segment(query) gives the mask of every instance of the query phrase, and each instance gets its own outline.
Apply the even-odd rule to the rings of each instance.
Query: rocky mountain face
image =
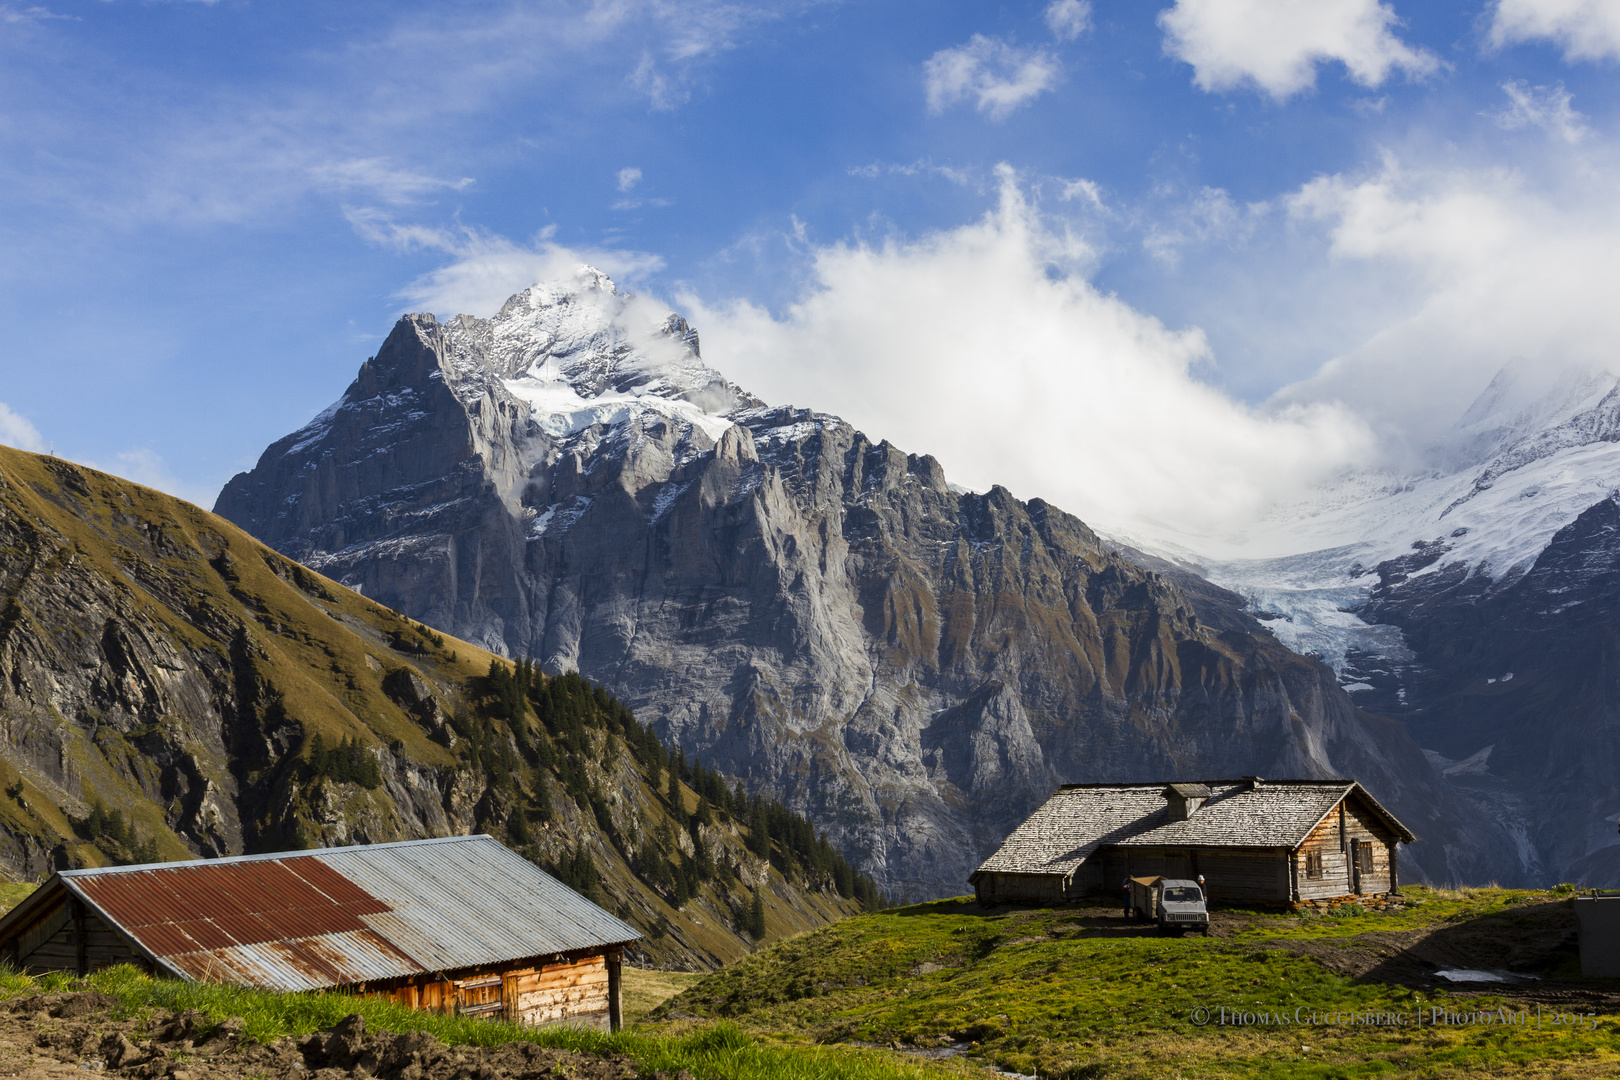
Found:
[[[1557,533],[1528,569],[1498,582],[1451,559],[1443,540],[1424,545],[1408,556],[1380,564],[1370,599],[1358,612],[1365,620],[1400,628],[1411,653],[1409,662],[1385,665],[1361,698],[1400,717],[1452,785],[1472,796],[1482,816],[1502,820],[1515,832],[1526,881],[1570,880],[1609,887],[1620,882],[1620,796],[1615,783],[1620,757],[1620,504],[1613,495],[1590,507]]]
[[[1408,858],[1414,869],[1444,879],[1487,874],[1510,841],[1492,828],[1465,828],[1431,764],[1400,726],[1356,710],[1327,667],[1289,652],[1242,611],[1242,599],[1202,582],[1146,568],[1116,553],[1080,521],[1041,501],[952,490],[936,460],[872,440],[832,415],[763,405],[702,364],[696,335],[679,316],[622,295],[601,275],[584,268],[575,280],[520,292],[493,319],[404,317],[337,404],[275,445],[222,491],[215,509],[282,552],[388,605],[491,650],[602,682],[683,750],[811,815],[893,895],[957,895],[981,858],[1060,782],[1166,778],[1355,776],[1425,838]]]
[[[1449,792],[1471,805],[1476,817],[1512,837],[1511,858],[1491,873],[1506,885],[1543,885],[1566,880],[1604,886],[1620,885],[1620,790],[1614,785],[1616,743],[1611,628],[1620,616],[1615,488],[1620,482],[1620,380],[1605,372],[1568,373],[1523,386],[1534,372],[1503,370],[1430,455],[1430,469],[1414,474],[1354,474],[1273,522],[1267,545],[1300,554],[1201,562],[1199,572],[1244,596],[1251,610],[1287,644],[1328,661],[1359,707],[1397,719],[1432,757]]]
[[[707,824],[689,824],[699,796],[680,784],[665,786],[668,757],[607,694],[582,690],[542,718],[543,684],[512,691],[491,686],[491,654],[413,622],[279,555],[221,518],[160,493],[59,460],[0,448],[0,875],[23,880],[71,867],[493,832],[650,932],[643,960],[690,967],[734,960],[753,947],[739,920],[759,892],[773,936],[809,929],[855,909],[835,888],[717,809]]]

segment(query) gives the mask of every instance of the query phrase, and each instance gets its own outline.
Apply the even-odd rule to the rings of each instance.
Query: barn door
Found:
[[[506,1010],[503,975],[480,976],[455,982],[456,1014],[501,1018]]]

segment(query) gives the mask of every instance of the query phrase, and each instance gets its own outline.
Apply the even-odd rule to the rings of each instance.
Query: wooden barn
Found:
[[[173,863],[59,872],[0,920],[0,956],[30,973],[58,970],[83,973],[126,962],[179,978],[297,991],[343,988],[358,994],[388,996],[414,1008],[509,1019],[530,1025],[564,1023],[618,1029],[621,1015],[621,949],[641,937],[636,930],[563,885],[491,837],[483,835]]]
[[[1397,844],[1415,842],[1415,836],[1356,782],[1343,780],[1265,781],[1254,776],[1240,780],[1191,783],[1077,784],[1060,788],[969,877],[980,903],[1055,903],[1118,892],[1125,877],[1205,878],[1209,898],[1218,901],[1282,904],[1393,892],[1399,887]]]

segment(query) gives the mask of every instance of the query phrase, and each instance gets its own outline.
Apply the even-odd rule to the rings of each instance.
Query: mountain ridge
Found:
[[[1291,653],[1235,615],[1205,622],[1180,586],[1119,556],[1085,524],[1042,501],[952,491],[937,460],[870,439],[830,414],[761,404],[703,366],[690,328],[674,312],[623,302],[599,275],[583,272],[570,284],[528,289],[490,320],[404,316],[322,424],[281,439],[223,489],[216,509],[282,551],[430,624],[552,671],[573,668],[610,687],[674,743],[813,817],[892,894],[955,895],[975,864],[1058,782],[1131,775],[1358,775],[1434,841],[1414,862],[1439,878],[1489,873],[1494,835],[1468,839],[1455,807],[1433,804],[1434,768],[1398,726],[1356,710],[1325,668]],[[584,319],[592,332],[557,335],[551,327]]]

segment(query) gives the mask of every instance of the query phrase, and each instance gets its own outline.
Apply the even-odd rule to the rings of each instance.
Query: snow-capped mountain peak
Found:
[[[650,412],[699,429],[712,443],[731,425],[727,413],[760,402],[732,385],[702,361],[698,335],[679,314],[651,300],[621,291],[607,274],[582,264],[569,279],[537,283],[510,297],[493,317],[486,319],[463,314],[444,324],[447,366],[456,395],[470,401],[498,384],[507,394],[530,407],[535,425],[555,439],[604,426],[614,427]]]

